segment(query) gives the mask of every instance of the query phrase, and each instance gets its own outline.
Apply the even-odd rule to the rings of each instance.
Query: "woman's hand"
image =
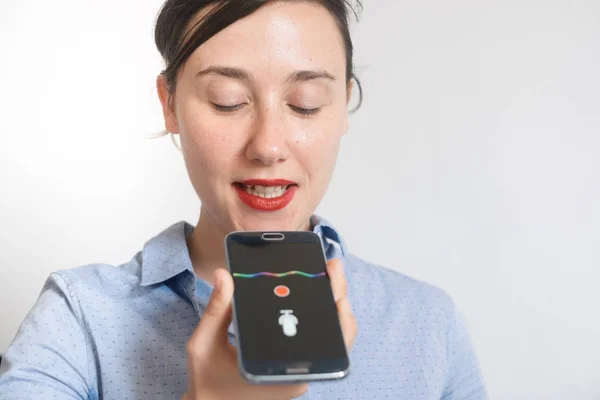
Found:
[[[225,269],[218,269],[215,273],[215,289],[203,316],[187,345],[188,367],[188,390],[183,398],[187,400],[214,400],[229,399],[286,400],[302,396],[308,389],[308,383],[283,385],[252,385],[242,378],[238,368],[236,350],[228,341],[227,330],[231,320],[231,308],[234,285],[231,275]],[[328,262],[327,266],[346,346],[350,348],[356,335],[357,327],[347,296],[347,285],[341,261],[336,259]]]

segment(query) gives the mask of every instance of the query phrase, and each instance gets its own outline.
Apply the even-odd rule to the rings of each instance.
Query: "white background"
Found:
[[[600,66],[600,1],[415,1],[369,0],[354,32],[357,70],[365,88],[365,106],[351,118],[351,132],[345,137],[334,180],[318,212],[338,226],[355,254],[448,290],[466,316],[492,399],[600,399]],[[154,82],[162,64],[153,42],[153,24],[161,0],[1,0],[0,9],[0,352],[4,352],[51,271],[96,262],[119,264],[128,261],[148,239],[181,218],[196,223],[200,206],[188,179],[181,155],[169,138],[148,139],[163,127]]]

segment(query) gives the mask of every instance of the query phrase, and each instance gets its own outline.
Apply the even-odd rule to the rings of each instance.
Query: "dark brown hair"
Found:
[[[250,15],[264,5],[273,1],[300,1],[298,0],[166,0],[160,11],[156,22],[155,33],[155,43],[166,64],[166,68],[160,73],[165,77],[171,96],[175,91],[177,75],[180,68],[197,48],[218,33],[240,19]],[[357,82],[359,93],[359,102],[353,111],[359,108],[362,102],[362,89],[360,83],[354,73],[353,54],[353,47],[349,30],[348,18],[351,11],[358,18],[358,10],[352,7],[349,0],[302,0],[318,4],[326,8],[334,18],[340,31],[343,40],[346,53],[346,77],[348,84],[352,78]],[[189,26],[192,19],[203,9],[208,6],[215,6],[202,19],[192,26]],[[355,0],[358,8],[362,8],[361,0]]]

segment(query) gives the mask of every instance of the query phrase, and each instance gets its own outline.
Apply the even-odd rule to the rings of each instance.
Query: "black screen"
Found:
[[[347,357],[329,279],[326,273],[324,256],[320,241],[300,243],[261,241],[255,238],[252,243],[229,242],[228,247],[229,262],[235,285],[235,293],[234,297],[241,350],[244,359],[255,361],[312,361],[338,359]]]

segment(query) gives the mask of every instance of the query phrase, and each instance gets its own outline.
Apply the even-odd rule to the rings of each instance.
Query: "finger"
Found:
[[[336,304],[341,327],[343,334],[345,344],[348,350],[351,348],[355,340],[358,329],[356,320],[351,308],[351,305],[347,297],[343,297],[338,300]]]
[[[332,289],[336,303],[339,318],[346,346],[349,349],[352,345],[355,339],[357,331],[357,323],[352,311],[350,303],[347,296],[347,283],[342,262],[338,259],[333,259],[328,262],[327,268],[329,276],[330,276]]]
[[[217,341],[227,341],[227,330],[231,320],[231,307],[234,288],[232,277],[226,270],[220,268],[215,271],[215,287],[204,313],[197,328],[189,342],[197,341],[203,347],[209,346]]]
[[[347,296],[347,284],[346,280],[342,261],[338,259],[330,259],[327,264],[327,268],[328,274],[330,278],[332,290],[334,295],[334,298],[336,302],[341,298]]]

